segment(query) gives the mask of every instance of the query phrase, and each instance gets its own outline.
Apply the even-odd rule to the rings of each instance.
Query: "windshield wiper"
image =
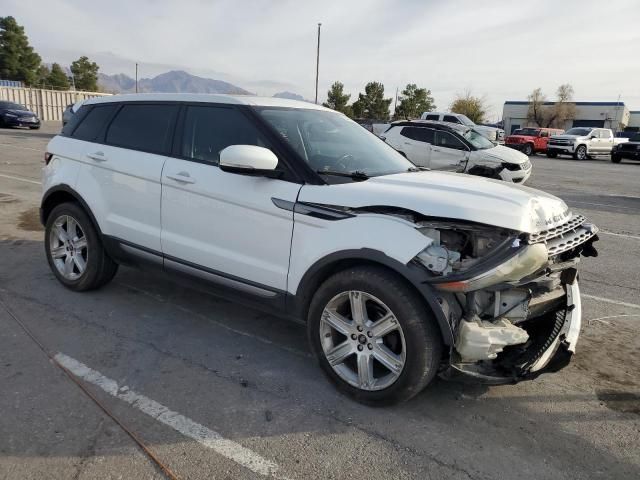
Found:
[[[370,177],[366,173],[357,170],[349,172],[334,171],[328,170],[318,170],[316,171],[318,174],[325,175],[347,177],[351,178],[355,180],[366,180]]]
[[[407,172],[417,172],[426,171],[430,171],[430,169],[426,167],[421,167],[416,166],[412,167],[407,168]]]

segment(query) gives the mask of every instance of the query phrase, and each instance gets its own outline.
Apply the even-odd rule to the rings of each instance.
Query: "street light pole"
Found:
[[[317,44],[317,54],[316,71],[315,92],[315,102],[317,105],[318,101],[318,87],[319,67],[319,63],[320,41],[320,37],[321,23],[318,23]]]
[[[135,92],[138,93],[138,63],[135,63]]]

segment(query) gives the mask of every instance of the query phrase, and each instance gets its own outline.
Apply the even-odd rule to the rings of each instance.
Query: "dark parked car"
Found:
[[[614,145],[611,155],[611,161],[614,163],[620,163],[622,159],[624,159],[640,161],[640,134],[636,134],[630,137],[628,142],[618,144]]]
[[[0,127],[27,127],[31,129],[39,129],[41,125],[40,120],[35,113],[31,112],[27,107],[16,103],[5,101],[0,101]]]

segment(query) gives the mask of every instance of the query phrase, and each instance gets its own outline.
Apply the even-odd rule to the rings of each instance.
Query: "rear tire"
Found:
[[[576,149],[573,155],[573,158],[577,160],[586,160],[588,157],[587,153],[587,149],[585,145],[579,145]]]
[[[557,157],[557,153],[553,152],[547,152],[546,154],[548,158],[555,158]]]
[[[108,255],[105,251],[98,232],[88,215],[77,203],[61,203],[52,210],[47,219],[45,231],[45,251],[51,270],[59,281],[66,287],[75,291],[84,291],[99,288],[111,281],[117,272],[118,266]]]
[[[401,277],[381,267],[361,266],[347,269],[331,276],[317,290],[311,302],[307,320],[308,341],[324,373],[339,390],[361,403],[376,406],[394,404],[408,400],[425,388],[437,373],[442,356],[442,342],[440,332],[428,308],[418,294]],[[360,316],[359,311],[367,312]]]

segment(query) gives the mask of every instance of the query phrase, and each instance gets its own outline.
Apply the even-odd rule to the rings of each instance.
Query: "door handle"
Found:
[[[188,184],[192,184],[196,183],[196,180],[190,177],[189,173],[184,171],[182,171],[174,175],[166,175],[166,178],[171,179],[180,183]]]
[[[99,151],[98,152],[90,153],[86,155],[89,158],[95,161],[102,162],[107,160],[107,158],[104,154],[103,152]]]

